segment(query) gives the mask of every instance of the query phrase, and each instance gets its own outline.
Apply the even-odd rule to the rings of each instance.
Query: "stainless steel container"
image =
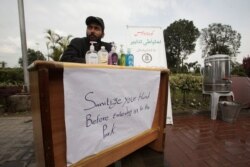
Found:
[[[227,122],[232,123],[236,121],[240,111],[242,108],[241,104],[235,102],[227,101],[220,101],[219,104],[219,108],[221,109],[222,115],[222,120],[226,121]]]
[[[211,56],[205,58],[204,62],[203,81],[203,88],[205,92],[230,92],[231,90],[231,83],[230,76],[231,78],[230,71],[230,57],[227,55],[217,54],[219,55],[215,55]]]

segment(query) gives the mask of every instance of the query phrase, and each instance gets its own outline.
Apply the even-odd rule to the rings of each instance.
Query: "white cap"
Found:
[[[94,45],[93,44],[98,42],[93,41],[90,41],[91,45],[90,46],[90,51],[95,51]]]

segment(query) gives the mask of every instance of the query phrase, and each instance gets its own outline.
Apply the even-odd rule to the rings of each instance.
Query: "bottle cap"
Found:
[[[122,54],[123,52],[123,45],[119,45],[121,46],[120,51]]]
[[[98,43],[94,41],[90,41],[91,45],[90,46],[90,51],[95,51],[94,44],[94,43]]]
[[[116,43],[112,42],[112,46],[111,51],[114,52],[115,52],[116,49],[115,44]]]
[[[129,47],[127,50],[128,53],[131,53],[131,49]]]

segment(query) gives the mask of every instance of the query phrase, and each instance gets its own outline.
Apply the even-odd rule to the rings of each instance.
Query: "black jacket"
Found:
[[[89,40],[85,37],[83,38],[76,38],[72,39],[66,50],[64,52],[60,60],[60,61],[67,62],[73,62],[82,63],[86,63],[85,59],[85,55],[86,53],[90,48],[90,44]],[[105,49],[109,52],[111,51],[111,47],[112,47],[110,43],[106,43],[106,42],[99,41],[98,43],[94,44],[95,48],[95,52],[96,50],[98,52],[101,48],[101,46],[105,46]]]

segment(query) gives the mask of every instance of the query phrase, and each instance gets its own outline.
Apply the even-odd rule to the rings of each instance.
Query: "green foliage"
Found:
[[[38,60],[46,60],[46,59],[43,54],[44,53],[39,52],[41,51],[36,51],[32,49],[28,48],[27,53],[27,57],[28,65],[30,65],[33,61]],[[18,62],[21,67],[23,67],[23,58],[21,57]]]
[[[7,63],[5,61],[1,61],[0,64],[0,68],[5,68],[5,67]]]
[[[231,65],[232,63],[232,68],[231,75],[243,76],[247,76],[247,74],[246,74],[242,64],[240,64],[237,62],[232,62]]]
[[[212,23],[214,24],[210,24],[208,28],[206,28],[202,29],[201,34],[201,35],[202,57],[211,56],[211,55],[220,54],[225,54],[231,56],[235,56],[239,53],[238,50],[240,46],[241,35],[234,30],[232,28],[230,25],[224,25],[220,23]]]
[[[250,57],[248,56],[249,57],[245,57],[243,60],[243,68],[245,72],[245,73],[249,78],[250,76]]]
[[[13,86],[18,86],[23,85],[23,70],[20,68],[4,68],[0,69],[0,87]]]
[[[196,109],[203,110],[204,108],[208,108],[209,101],[203,99],[202,90],[202,78],[200,75],[184,74],[175,74],[170,76],[170,77],[171,99],[174,113],[175,112],[181,112],[187,110],[191,110]]]
[[[200,75],[184,74],[174,74],[176,75],[171,75],[170,78],[171,89],[173,90],[175,89],[179,89],[183,91],[202,91],[202,77]]]
[[[53,59],[55,61],[59,61],[60,59],[60,57],[69,44],[70,42],[70,38],[72,38],[72,35],[65,36],[61,36],[50,29],[46,31],[46,35],[45,37],[47,40],[46,44],[47,46],[49,57]]]
[[[179,19],[181,20],[176,21],[168,26],[164,31],[164,36],[166,53],[168,65],[168,68],[172,71],[176,71],[177,73],[182,70],[180,70],[180,65],[184,66],[183,61],[183,60],[187,59],[189,55],[195,51],[196,41],[199,36],[199,31],[194,25],[192,21],[190,21],[183,19]]]
[[[194,61],[196,62],[185,63],[186,68],[187,66],[188,72],[192,72],[198,74],[200,74],[201,65],[197,63],[199,62],[198,61]]]

